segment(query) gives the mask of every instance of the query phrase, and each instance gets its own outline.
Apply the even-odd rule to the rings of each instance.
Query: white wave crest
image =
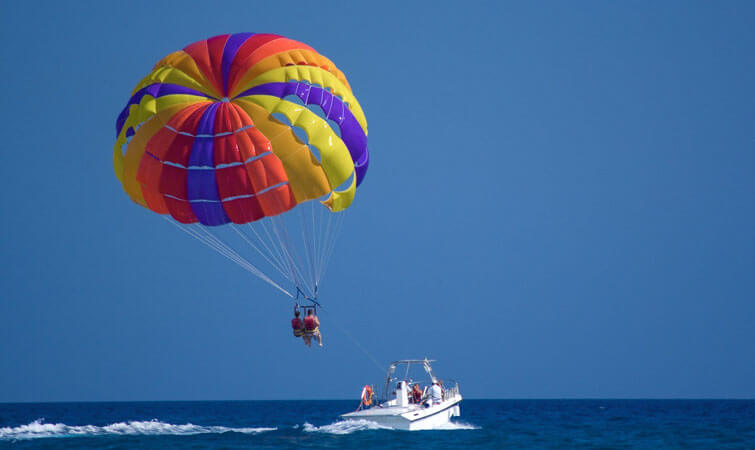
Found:
[[[38,419],[28,424],[15,427],[0,427],[0,440],[34,439],[38,438],[61,437],[93,436],[98,435],[185,435],[232,432],[253,434],[276,430],[278,428],[238,428],[219,426],[202,426],[189,423],[180,425],[161,422],[155,419],[150,421],[139,421],[119,422],[104,426],[87,425],[71,426],[61,423],[43,423],[43,419]]]
[[[343,435],[359,431],[370,430],[393,430],[393,428],[381,425],[371,421],[362,419],[358,420],[343,420],[318,427],[306,422],[302,426],[304,432],[317,432]],[[479,427],[463,422],[449,422],[444,424],[435,426],[426,430],[477,430]]]
[[[433,427],[431,430],[477,430],[481,428],[468,423],[460,422],[447,422],[447,423]]]
[[[318,427],[306,422],[302,425],[305,432],[316,432],[343,435],[365,430],[375,430],[379,429],[390,430],[391,428],[382,426],[374,422],[362,419],[358,420],[344,420],[325,425]]]

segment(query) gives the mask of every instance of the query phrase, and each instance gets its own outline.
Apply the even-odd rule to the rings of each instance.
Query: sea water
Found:
[[[339,414],[354,410],[357,405],[354,401],[304,401],[129,402],[0,404],[0,447],[23,448],[376,448],[502,448],[510,447],[573,448],[595,447],[608,448],[755,448],[755,401],[743,400],[464,400],[461,405],[462,415],[449,424],[434,430],[411,432],[392,430],[364,420],[340,420]]]

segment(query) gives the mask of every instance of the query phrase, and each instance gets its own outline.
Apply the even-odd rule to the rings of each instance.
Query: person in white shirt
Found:
[[[434,380],[430,389],[430,398],[433,405],[442,403],[442,393],[441,388],[437,380]]]

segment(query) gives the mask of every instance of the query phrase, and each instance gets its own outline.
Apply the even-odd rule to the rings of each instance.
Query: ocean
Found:
[[[437,430],[409,432],[384,429],[370,422],[340,420],[338,414],[354,410],[358,402],[341,400],[325,401],[296,401],[116,402],[80,403],[0,403],[0,447],[19,448],[371,448],[677,448],[755,448],[755,401],[749,400],[464,400],[461,405],[462,414],[449,425]]]

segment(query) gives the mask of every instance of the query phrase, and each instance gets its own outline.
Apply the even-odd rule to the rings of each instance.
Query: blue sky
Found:
[[[382,365],[399,358],[433,356],[441,376],[459,379],[467,397],[755,397],[755,84],[755,6],[750,2],[424,2],[314,2],[4,2],[0,16],[0,69],[5,86],[0,121],[3,137],[0,305],[0,401],[356,398],[362,385],[383,377],[359,344]],[[290,306],[280,294],[127,199],[111,170],[115,120],[134,86],[161,57],[192,42],[219,34],[242,31],[271,32],[306,42],[336,62],[346,74],[370,122],[371,167],[348,217],[322,288],[325,350],[308,351],[289,335]]]

